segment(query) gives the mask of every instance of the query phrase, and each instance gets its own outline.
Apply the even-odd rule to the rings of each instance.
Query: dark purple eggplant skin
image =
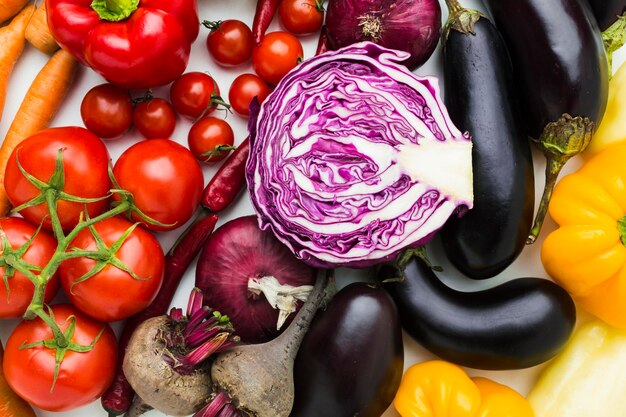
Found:
[[[473,144],[472,155],[474,190],[474,208],[460,217],[451,216],[440,234],[446,254],[454,266],[471,279],[483,279],[493,277],[508,267],[522,252],[532,225],[534,210],[534,175],[531,149],[522,120],[509,56],[501,36],[489,19],[483,16],[474,24],[473,33],[462,33],[452,28],[444,35],[444,69],[445,103],[452,120],[458,128],[471,134]]]
[[[399,386],[403,371],[403,343],[397,310],[391,297],[380,287],[364,283],[354,283],[345,287],[335,295],[325,311],[319,311],[304,339],[297,356],[294,369],[295,401],[290,417],[380,417],[391,403]]]
[[[563,115],[587,117],[597,125],[603,116],[606,105],[608,88],[608,64],[599,28],[585,0],[483,0],[505,41],[513,64],[528,135],[537,140],[547,123],[556,121]]]
[[[626,0],[586,0],[590,5],[601,30],[605,30],[617,21],[617,16],[623,15],[626,10]]]
[[[473,368],[499,370],[527,368],[545,362],[559,352],[570,337],[576,321],[575,305],[568,293],[551,281],[537,278],[518,278],[490,289],[471,293],[457,291],[446,286],[421,259],[414,258],[406,265],[404,281],[391,282],[384,285],[396,303],[404,330],[419,343],[442,359]],[[386,265],[379,270],[379,279],[383,281],[400,276],[400,272],[394,266]]]

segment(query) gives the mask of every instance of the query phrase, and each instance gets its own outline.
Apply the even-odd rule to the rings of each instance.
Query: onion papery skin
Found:
[[[441,35],[442,19],[441,8],[438,0],[330,0],[327,8],[326,25],[330,49],[334,50],[364,41],[371,41],[384,47],[396,49],[410,53],[410,57],[401,62],[411,70],[418,68],[428,60],[436,48]]]
[[[272,231],[298,258],[315,267],[330,268],[339,266],[366,267],[391,260],[404,248],[425,244],[453,213],[472,206],[471,142],[468,134],[462,134],[451,121],[439,94],[438,79],[430,77],[420,79],[398,63],[409,57],[407,53],[389,50],[368,41],[310,58],[287,75],[255,113],[255,106],[251,106],[250,134],[251,149],[246,168],[248,189],[262,229]]]
[[[293,256],[288,249],[269,232],[260,231],[255,215],[237,218],[224,224],[213,233],[201,251],[196,269],[196,286],[203,291],[206,304],[229,317],[237,335],[246,343],[260,343],[269,341],[286,329],[297,312],[290,315],[280,331],[276,329],[279,312],[270,305],[263,294],[255,297],[248,289],[249,278],[260,278],[266,276],[273,276],[282,284],[287,284],[296,287],[315,284],[316,270],[304,264]],[[297,310],[304,304],[298,301]]]

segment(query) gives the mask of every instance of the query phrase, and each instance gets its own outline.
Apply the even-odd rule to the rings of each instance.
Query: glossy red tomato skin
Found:
[[[261,104],[271,92],[271,90],[261,78],[253,74],[240,74],[233,82],[229,90],[229,103],[234,111],[238,114],[245,117],[249,117],[249,106],[255,95]]]
[[[144,137],[149,139],[156,138],[170,138],[174,131],[176,126],[176,114],[173,107],[167,100],[160,98],[154,98],[150,100],[143,101],[136,105],[133,114],[133,123],[135,127]]]
[[[73,286],[74,282],[90,271],[97,264],[94,260],[87,258],[75,258],[64,261],[60,268],[61,284],[70,301],[82,312],[99,321],[110,322],[127,318],[146,308],[154,300],[163,282],[164,266],[164,253],[158,241],[149,231],[137,226],[114,255],[141,279],[136,279],[126,272],[110,264],[95,275]],[[94,224],[95,229],[104,242],[109,248],[134,224],[120,217],[113,217]],[[95,241],[90,231],[86,229],[79,233],[69,246],[87,250],[97,250]]]
[[[101,84],[88,91],[82,100],[80,109],[81,117],[87,129],[101,138],[110,139],[119,137],[129,130],[132,120],[133,108],[130,96],[127,91],[112,84]]]
[[[211,30],[207,38],[207,48],[214,60],[219,64],[225,66],[238,66],[250,60],[252,54],[253,40],[251,29],[243,22],[239,20],[231,19],[219,23],[219,28]]]
[[[17,156],[21,165],[26,171],[42,181],[47,182],[54,171],[55,163],[59,149],[63,150],[65,181],[63,191],[75,196],[87,198],[104,198],[99,201],[86,204],[89,216],[94,217],[106,210],[111,199],[106,198],[111,187],[108,171],[110,157],[106,147],[100,139],[85,128],[77,127],[57,127],[43,130],[28,138],[17,146],[9,158],[5,174],[4,185],[12,206],[16,207],[36,197],[40,192],[21,174],[16,161]],[[85,206],[83,203],[63,201],[59,201],[57,208],[59,219],[64,230],[70,230],[78,223],[79,217]],[[51,230],[50,216],[46,203],[20,210],[20,214],[31,223],[37,225],[43,222],[45,230]]]
[[[177,113],[192,119],[196,119],[202,115],[208,115],[216,109],[217,105],[211,103],[214,96],[219,96],[220,92],[219,87],[213,78],[207,74],[200,72],[190,72],[183,74],[174,81],[170,88],[170,99],[173,106]]]
[[[0,318],[13,318],[20,317],[25,311],[33,297],[34,291],[34,285],[26,276],[16,271],[12,277],[7,278],[9,285],[9,294],[5,285],[0,279]],[[43,267],[47,264],[55,252],[57,245],[56,239],[41,229],[30,245],[22,259],[30,264]],[[13,249],[17,249],[35,234],[37,228],[21,218],[15,217],[0,218],[0,228],[5,234]],[[49,303],[55,295],[59,286],[58,274],[56,274],[48,281],[44,298],[44,303]],[[4,276],[6,270],[0,266],[0,276]]]
[[[4,374],[8,383],[17,394],[32,404],[44,410],[57,412],[71,410],[92,402],[102,395],[112,381],[116,369],[117,353],[117,343],[113,332],[108,324],[98,322],[88,317],[70,305],[54,305],[52,309],[56,322],[63,332],[68,327],[70,315],[76,317],[76,328],[73,341],[82,345],[90,345],[104,327],[102,334],[91,351],[83,353],[67,351],[61,364],[57,380],[52,391],[56,351],[43,347],[20,349],[20,345],[52,339],[52,330],[39,318],[29,321],[22,321],[14,330],[6,344],[3,366]]]
[[[261,43],[253,49],[253,67],[258,76],[271,85],[275,85],[292,69],[296,66],[303,57],[303,49],[299,40],[292,34],[280,31],[266,34]]]
[[[223,160],[230,152],[230,150],[225,150],[212,155],[202,155],[215,149],[220,146],[233,146],[234,142],[234,133],[232,128],[225,120],[209,116],[201,119],[193,125],[188,134],[188,145],[192,153],[199,161],[207,163],[213,163]]]
[[[322,27],[324,16],[323,10],[320,10],[316,4],[315,0],[282,0],[279,7],[279,18],[282,25],[286,30],[296,35],[307,35],[318,31]]]
[[[189,150],[178,143],[165,139],[151,139],[134,144],[122,154],[114,166],[113,173],[121,188],[133,193],[135,203],[140,210],[151,218],[163,224],[162,226],[141,222],[147,229],[158,231],[172,230],[181,226],[192,216],[200,201],[203,189],[203,173],[197,161]],[[134,213],[133,221],[142,220]]]

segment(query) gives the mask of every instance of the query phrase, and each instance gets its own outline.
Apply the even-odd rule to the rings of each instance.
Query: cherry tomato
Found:
[[[102,138],[115,138],[120,136],[128,130],[132,122],[133,109],[131,99],[127,91],[111,84],[102,84],[92,88],[87,92],[82,101],[80,109],[82,119],[86,127],[93,133]]]
[[[202,72],[190,72],[182,75],[174,81],[170,89],[170,99],[176,111],[180,114],[188,117],[192,119],[196,119],[203,115],[207,115],[214,111],[219,104],[225,104],[220,96],[220,91],[218,85],[212,77]]]
[[[80,127],[57,127],[43,130],[28,138],[16,147],[8,161],[4,180],[4,184],[9,200],[14,208],[37,197],[41,192],[20,172],[17,162],[19,157],[19,162],[25,171],[41,181],[47,182],[53,174],[58,153],[62,149],[64,169],[64,184],[62,191],[71,195],[83,198],[104,198],[101,200],[86,204],[87,211],[90,217],[100,214],[108,207],[109,201],[106,197],[111,187],[108,173],[109,155],[106,147],[100,139],[88,130]],[[63,230],[73,229],[85,207],[84,203],[58,200],[57,213]],[[46,202],[27,208],[20,211],[21,215],[32,224],[39,224],[43,221],[44,228],[51,230],[50,216]]]
[[[8,285],[8,293],[5,283],[0,281],[0,317],[19,317],[25,312],[34,295],[34,286],[28,278],[15,270],[13,277],[6,277]],[[57,245],[56,240],[45,231],[40,230],[29,245],[22,258],[26,262],[41,268],[47,264],[55,252]],[[36,227],[21,218],[11,217],[0,219],[0,228],[4,233],[14,250],[18,249],[36,233]],[[48,304],[57,292],[59,284],[58,276],[56,273],[47,284],[44,301]],[[5,267],[0,267],[0,276],[4,277],[6,273]]]
[[[260,104],[270,94],[271,90],[263,80],[254,74],[242,74],[235,79],[231,85],[229,92],[229,102],[235,112],[243,116],[249,116],[249,106],[253,98],[256,96]]]
[[[201,119],[193,125],[188,134],[188,142],[190,150],[198,160],[207,163],[214,163],[222,160],[234,149],[233,145],[234,141],[234,133],[230,125],[224,120],[213,117],[206,117]]]
[[[305,35],[319,31],[323,23],[324,16],[324,12],[322,0],[282,0],[279,7],[279,18],[282,25],[287,31],[297,35]]]
[[[117,352],[117,344],[115,336],[109,325],[95,321],[69,305],[54,305],[52,309],[55,321],[62,331],[66,330],[71,322],[71,316],[75,317],[75,330],[71,341],[82,346],[89,346],[97,339],[93,348],[86,352],[78,352],[68,349],[60,365],[57,379],[53,386],[56,350],[42,346],[21,349],[22,344],[28,344],[53,339],[53,334],[49,326],[39,319],[21,322],[14,330],[6,344],[3,368],[7,382],[18,395],[37,407],[49,411],[68,411],[92,402],[102,395],[112,381],[116,370]]]
[[[124,319],[146,308],[154,299],[162,284],[164,271],[164,255],[158,240],[148,231],[140,227],[135,227],[113,256],[134,273],[135,277],[113,265],[107,264],[101,271],[83,281],[79,280],[96,266],[96,261],[85,257],[75,258],[64,261],[60,268],[61,283],[69,299],[78,309],[95,319],[106,322]],[[94,228],[106,246],[111,248],[134,224],[120,217],[114,217],[95,223]],[[97,244],[90,230],[86,229],[78,234],[69,246],[84,250],[97,251]]]
[[[224,20],[226,21],[210,22],[204,24],[212,30],[207,37],[207,46],[208,50],[217,63],[226,66],[236,66],[244,63],[250,59],[252,54],[253,40],[251,29],[243,22],[238,20]]]
[[[176,123],[176,115],[172,106],[167,100],[160,98],[154,98],[143,101],[136,105],[133,114],[133,123],[137,130],[146,138],[170,138],[175,129]]]
[[[264,37],[260,45],[253,48],[253,67],[255,71],[263,80],[272,85],[276,84],[292,69],[296,66],[303,57],[303,49],[299,40],[291,34],[286,32],[271,32]]]
[[[181,226],[190,219],[199,204],[203,189],[203,173],[198,163],[191,152],[182,145],[167,139],[154,139],[137,143],[126,150],[120,157],[116,163],[113,170],[114,175],[121,188],[133,194],[135,204],[145,215],[162,224],[158,225],[142,222],[148,230],[171,230]],[[132,215],[135,221],[142,221],[136,213]]]

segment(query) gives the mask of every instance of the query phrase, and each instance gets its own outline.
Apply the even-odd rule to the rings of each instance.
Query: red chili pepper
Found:
[[[324,25],[321,29],[317,47],[316,51],[316,55],[322,54],[330,49],[329,46],[329,42],[327,30],[326,26]]]
[[[201,213],[191,226],[184,232],[166,256],[165,277],[163,284],[155,300],[143,311],[128,319],[119,341],[119,352],[124,352],[134,331],[141,323],[150,318],[166,314],[181,279],[187,269],[213,231],[218,219],[217,214],[210,213],[203,208]],[[122,369],[123,355],[120,355],[116,376],[112,384],[101,399],[102,405],[111,416],[124,414],[130,407],[134,397],[134,391],[124,376]]]
[[[59,44],[84,64],[89,66],[110,82],[128,89],[145,89],[170,83],[185,71],[188,61],[192,42],[196,39],[199,31],[199,23],[196,0],[142,0],[138,2],[131,0],[47,0],[48,24],[53,35]]]
[[[202,205],[215,213],[219,213],[231,204],[235,198],[245,186],[245,169],[246,163],[249,153],[249,138],[246,138],[223,164],[207,185],[204,191],[202,199]]]
[[[253,22],[252,30],[254,39],[255,45],[259,45],[264,37],[265,33],[277,11],[280,1],[281,0],[257,0],[257,5]]]

